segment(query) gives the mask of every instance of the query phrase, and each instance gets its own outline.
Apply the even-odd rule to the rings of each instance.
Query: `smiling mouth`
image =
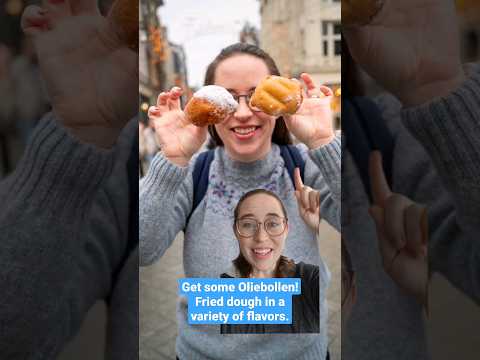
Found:
[[[253,126],[249,127],[236,127],[231,129],[237,136],[241,138],[250,137],[254,135],[256,130],[260,128],[260,126]]]
[[[252,251],[255,257],[261,259],[267,258],[268,257],[272,254],[273,250],[274,249],[268,248],[263,248],[261,249],[252,249]]]

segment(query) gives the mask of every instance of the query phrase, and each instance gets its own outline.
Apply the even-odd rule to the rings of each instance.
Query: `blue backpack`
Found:
[[[393,165],[393,155],[395,143],[395,137],[385,123],[386,119],[383,119],[379,109],[373,101],[365,97],[345,97],[343,101],[342,110],[343,133],[345,134],[346,147],[350,152],[356,164],[365,190],[371,202],[372,200],[369,173],[368,174],[370,152],[374,150],[379,150],[382,154],[384,172],[390,187],[392,187]]]
[[[214,150],[213,149],[201,153],[197,158],[194,166],[193,175],[193,181],[194,197],[192,210],[187,219],[187,224],[190,217],[204,197],[208,187],[208,183],[210,166],[214,158]],[[292,182],[294,183],[294,168],[299,167],[302,180],[304,179],[304,174],[305,162],[297,148],[292,145],[280,145],[280,152]]]

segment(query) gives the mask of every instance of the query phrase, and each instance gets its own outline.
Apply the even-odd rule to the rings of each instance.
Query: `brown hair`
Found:
[[[254,45],[243,43],[236,43],[223,49],[209,65],[206,72],[204,85],[211,85],[215,84],[215,73],[218,66],[222,61],[234,56],[242,54],[250,55],[258,58],[264,61],[271,75],[281,75],[274,61],[270,56],[270,55],[258,47]],[[279,117],[276,121],[272,137],[272,142],[281,145],[291,144],[292,142],[288,128],[287,128],[283,117]],[[217,146],[223,146],[223,142],[217,132],[214,126],[211,125],[207,128],[211,136],[208,148],[213,148]]]
[[[234,211],[234,222],[233,227],[234,233],[238,236],[236,228],[236,221],[237,221],[242,203],[248,198],[258,194],[266,194],[276,199],[281,206],[286,221],[288,221],[287,211],[281,199],[273,192],[263,189],[255,189],[244,194],[238,202]],[[282,255],[281,255],[277,263],[274,277],[277,278],[293,277],[295,273],[295,265],[294,261]],[[241,277],[249,277],[252,271],[252,266],[245,258],[241,252],[240,252],[237,258],[233,260],[233,263],[240,273]]]

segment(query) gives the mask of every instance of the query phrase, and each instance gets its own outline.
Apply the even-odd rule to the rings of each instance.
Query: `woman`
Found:
[[[154,122],[157,138],[162,150],[155,157],[147,174],[140,184],[140,264],[147,265],[157,261],[171,244],[180,231],[185,230],[183,258],[185,277],[216,277],[229,267],[229,259],[236,257],[238,249],[231,240],[234,236],[231,224],[234,206],[245,192],[258,188],[265,188],[278,195],[291,215],[289,224],[296,234],[295,240],[285,244],[285,255],[305,263],[321,265],[316,234],[302,221],[298,212],[293,185],[277,145],[291,143],[290,131],[302,144],[297,146],[305,162],[304,184],[319,191],[321,199],[320,208],[323,218],[336,228],[340,229],[340,140],[334,136],[330,106],[331,92],[328,88],[316,86],[308,74],[301,74],[307,88],[301,108],[294,116],[283,119],[252,111],[248,105],[249,96],[264,76],[280,74],[271,57],[259,48],[248,44],[236,44],[224,49],[210,65],[207,71],[205,84],[214,84],[226,88],[239,100],[239,106],[234,114],[210,130],[215,148],[214,159],[211,164],[207,191],[203,199],[192,213],[193,195],[192,167],[195,162],[193,157],[206,139],[207,129],[194,126],[187,121],[180,105],[181,89],[175,88],[159,95],[157,106],[152,107],[148,113]],[[275,359],[325,359],[327,346],[325,335],[302,336],[292,335],[287,338],[274,335],[261,339],[257,337],[223,337],[215,326],[188,326],[186,303],[180,302],[177,311],[179,331],[176,348],[178,359],[202,359],[255,358],[266,352]],[[326,334],[326,319],[320,319],[320,334]],[[326,314],[326,303],[320,301],[321,313]],[[238,134],[254,127],[247,137]],[[322,93],[328,96],[320,98]]]
[[[292,260],[282,255],[289,232],[287,212],[280,198],[272,192],[262,189],[255,189],[242,196],[235,209],[233,230],[238,241],[240,253],[233,263],[231,272],[222,274],[222,277],[270,278],[275,277],[301,278],[301,294],[292,296],[292,324],[255,324],[221,325],[221,333],[319,333],[319,283],[327,284],[329,276],[326,268],[300,262],[296,263]],[[319,221],[319,206],[317,198],[318,192],[313,192],[312,201],[303,213],[310,212]],[[313,223],[312,230],[317,229],[318,225]]]

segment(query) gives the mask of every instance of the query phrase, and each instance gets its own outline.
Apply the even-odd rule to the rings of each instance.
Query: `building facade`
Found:
[[[182,46],[174,44],[168,40],[168,33],[167,28],[163,26],[157,11],[159,7],[164,5],[163,0],[142,0],[140,4],[139,25],[139,88],[140,118],[145,121],[147,120],[147,112],[150,105],[155,104],[159,93],[174,86],[179,86],[186,90],[186,96],[189,95],[187,79],[186,58],[184,50]]]
[[[303,71],[311,74],[317,84],[324,84],[330,86],[335,91],[335,97],[333,105],[338,122],[340,118],[341,105],[340,101],[341,89],[341,0],[260,0],[261,21],[260,40],[260,46],[274,58],[283,76],[290,77],[298,77]]]

